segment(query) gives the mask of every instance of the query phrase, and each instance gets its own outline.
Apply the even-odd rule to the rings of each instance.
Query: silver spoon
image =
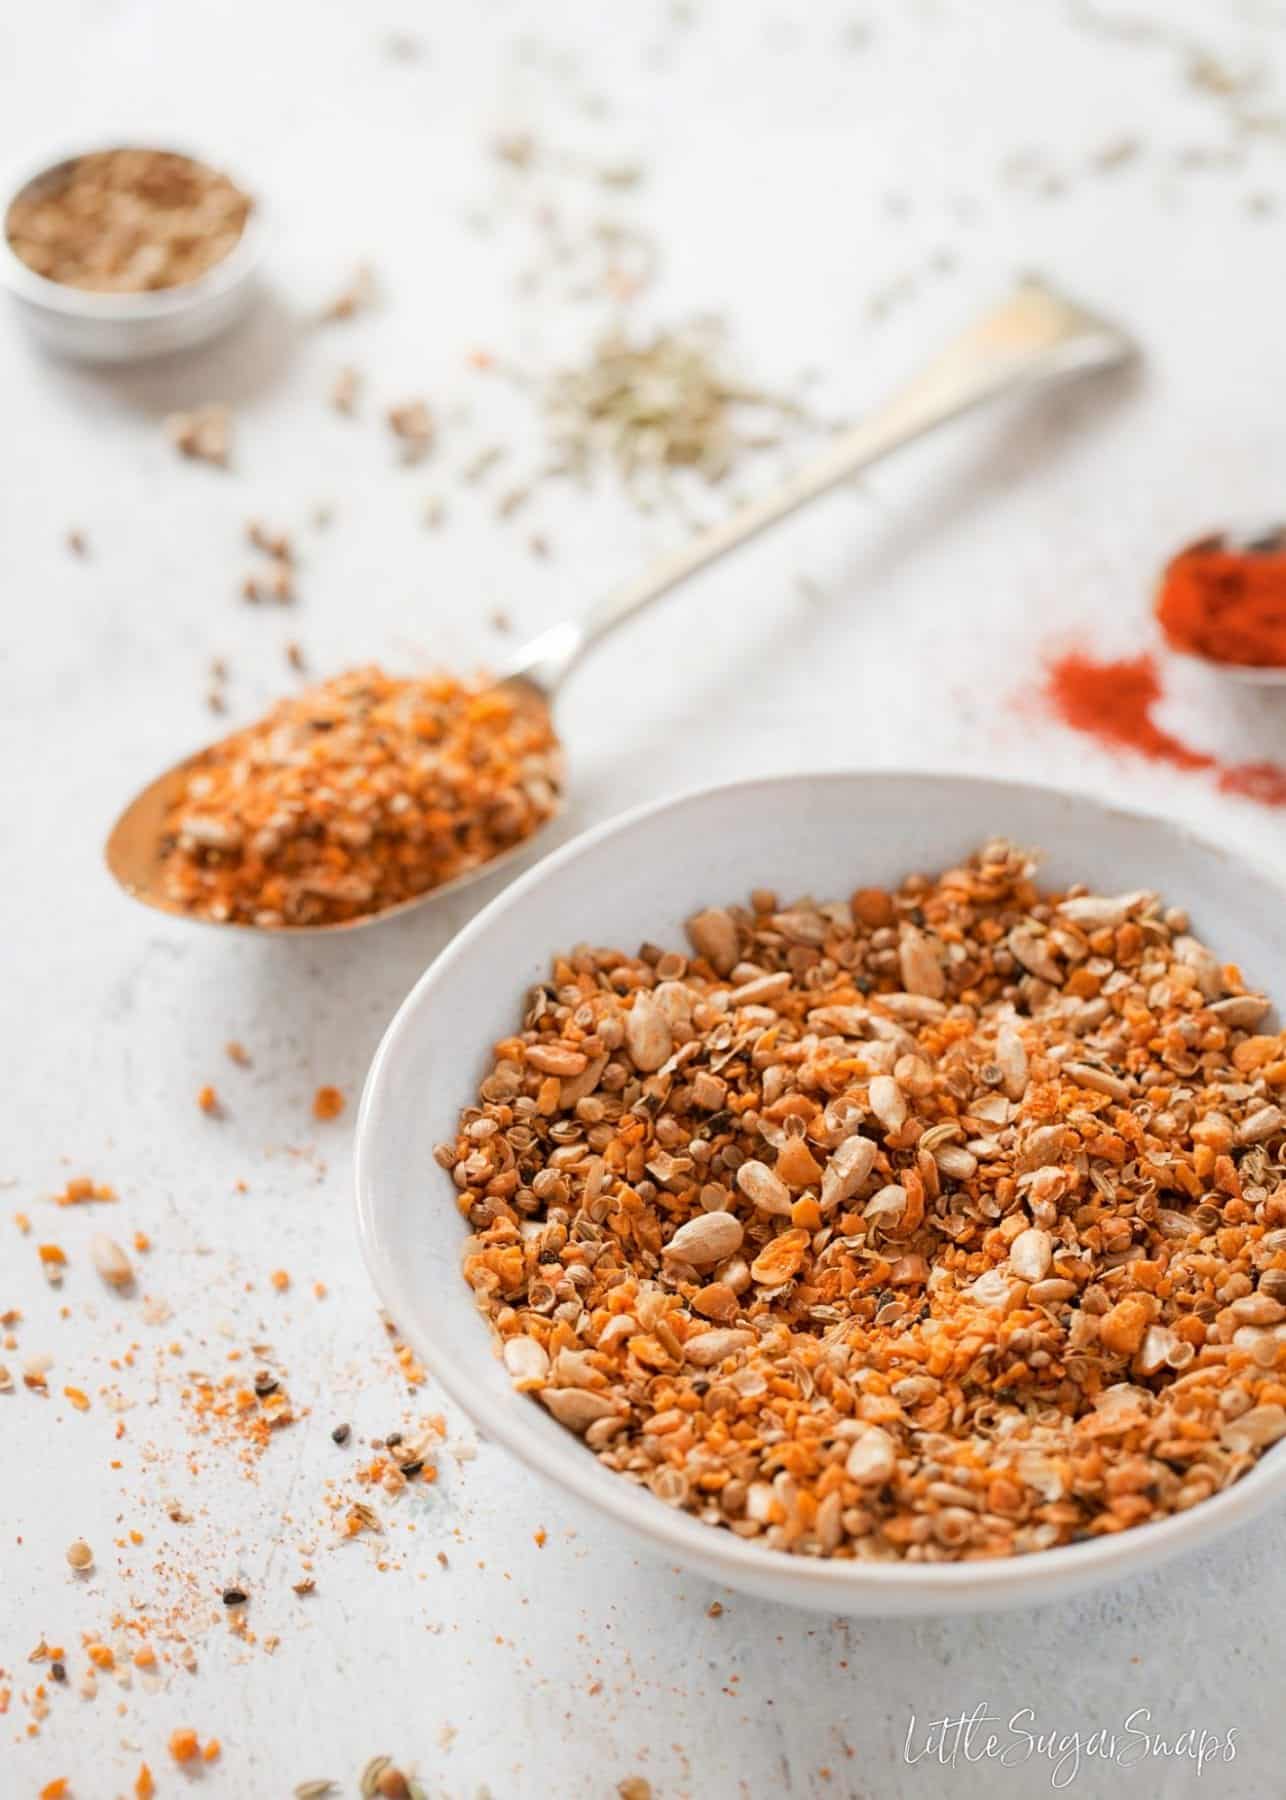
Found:
[[[564,680],[582,657],[625,621],[690,577],[808,502],[942,424],[1000,396],[1025,393],[1057,378],[1118,367],[1133,359],[1136,347],[1118,327],[1087,311],[1038,280],[1028,278],[1000,305],[972,324],[867,418],[838,434],[815,457],[771,493],[748,504],[665,555],[639,577],[614,590],[583,614],[560,622],[538,635],[497,676],[498,683],[519,690],[526,701],[550,706]],[[121,814],[106,843],[107,866],[126,892],[143,903],[200,923],[212,923],[170,901],[162,887],[163,821],[202,752],[185,760],[146,786]],[[338,924],[264,926],[235,922],[233,929],[279,934],[353,930],[458,890],[528,851],[536,835],[451,881],[377,912]]]
[[[1245,523],[1208,533],[1189,544],[1172,560],[1195,551],[1222,549],[1247,555],[1270,554],[1282,555],[1286,550],[1286,525]],[[1255,665],[1223,662],[1172,642],[1166,637],[1167,647],[1175,654],[1197,663],[1208,672],[1240,685],[1275,687],[1286,685],[1286,665]]]

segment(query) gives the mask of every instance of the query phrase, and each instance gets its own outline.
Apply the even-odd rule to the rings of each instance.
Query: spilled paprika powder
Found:
[[[1286,667],[1286,537],[1271,536],[1255,544],[1235,547],[1222,538],[1205,539],[1177,555],[1164,570],[1156,604],[1156,614],[1168,641],[1175,649],[1224,664],[1260,667]]]
[[[1164,695],[1154,659],[1146,653],[1130,659],[1102,661],[1075,649],[1049,662],[1045,696],[1058,717],[1072,728],[1095,738],[1107,748],[1135,753],[1185,771],[1214,771],[1220,791],[1275,807],[1286,805],[1286,767],[1271,762],[1224,764],[1212,754],[1191,747],[1156,724],[1152,713]]]

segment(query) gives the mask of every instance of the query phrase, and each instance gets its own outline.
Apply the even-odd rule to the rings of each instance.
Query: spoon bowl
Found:
[[[188,756],[140,789],[117,819],[107,839],[104,854],[108,869],[125,892],[138,902],[193,923],[252,934],[307,936],[347,933],[385,920],[457,891],[521,859],[565,810],[565,795],[559,791],[552,810],[535,830],[505,850],[445,882],[380,909],[345,920],[305,924],[264,925],[244,920],[218,920],[190,910],[168,896],[163,881],[169,811],[181,797],[188,781],[212,751],[242,735],[238,731]],[[496,684],[519,693],[524,703],[548,705],[537,684],[516,673]]]

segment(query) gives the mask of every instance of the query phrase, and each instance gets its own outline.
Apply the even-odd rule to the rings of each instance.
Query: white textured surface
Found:
[[[470,661],[497,654],[496,606],[526,632],[635,566],[679,527],[662,514],[641,520],[611,489],[551,488],[506,526],[492,512],[510,471],[457,495],[449,476],[494,436],[516,439],[515,474],[535,456],[522,399],[465,361],[475,347],[534,368],[584,351],[606,313],[566,299],[566,276],[520,304],[513,283],[534,255],[533,192],[574,218],[634,219],[661,240],[661,275],[634,308],[640,323],[722,311],[746,374],[778,389],[813,367],[818,410],[847,416],[1021,267],[1036,266],[1126,319],[1149,351],[1130,389],[973,422],[795,522],[608,649],[569,691],[562,722],[578,775],[572,827],[703,778],[811,764],[937,764],[1073,782],[1187,817],[1286,866],[1283,818],[1214,797],[1201,781],[1111,762],[1014,702],[1048,642],[1082,628],[1121,652],[1144,644],[1146,585],[1160,555],[1213,519],[1281,510],[1280,318],[1283,137],[1235,121],[1281,109],[1286,37],[1279,8],[1136,0],[1127,32],[1091,28],[1095,10],[1002,4],[597,6],[195,5],[46,1],[0,17],[0,156],[112,120],[180,134],[258,172],[280,224],[273,299],[238,338],[181,364],[110,376],[52,366],[0,330],[5,835],[0,1308],[21,1307],[20,1356],[51,1352],[50,1397],[0,1395],[0,1689],[0,1793],[21,1796],[66,1773],[80,1800],[125,1793],[145,1755],[165,1795],[183,1791],[163,1740],[186,1722],[225,1744],[206,1791],[269,1800],[315,1774],[344,1784],[377,1749],[417,1764],[433,1796],[608,1796],[631,1773],[665,1796],[1037,1794],[1044,1768],[902,1763],[909,1716],[1032,1707],[1046,1730],[1093,1732],[1146,1705],[1157,1730],[1238,1729],[1236,1761],[1127,1772],[1087,1763],[1073,1792],[1262,1795],[1281,1785],[1280,1523],[1271,1520],[1211,1555],[1081,1603],[975,1622],[834,1625],[728,1596],[620,1555],[493,1449],[444,1472],[425,1502],[391,1508],[388,1539],[318,1550],[314,1596],[294,1597],[299,1543],[328,1536],[323,1484],[354,1465],[327,1437],[338,1416],[375,1435],[437,1402],[404,1394],[353,1247],[346,1116],[322,1129],[307,1110],[318,1081],[356,1090],[383,1023],[464,909],[317,946],[226,941],[131,909],[101,873],[97,845],[122,795],[210,727],[201,699],[210,656],[228,658],[232,707],[246,717],[283,683],[282,640],[297,635],[318,670],[361,659]],[[255,1340],[272,1342],[305,1417],[272,1442],[250,1483],[229,1451],[188,1438],[180,1378]],[[81,1633],[169,1612],[196,1637],[198,1672],[80,1699]],[[44,1197],[82,1168],[120,1189],[107,1229],[153,1237],[142,1286],[175,1309],[165,1326],[100,1288],[87,1263],[88,1210],[56,1212]],[[1286,754],[1277,704],[1174,668],[1174,720],[1194,738],[1243,758]],[[255,513],[296,529],[305,553],[295,614],[241,606],[242,522]],[[178,465],[159,430],[165,411],[214,398],[237,406],[235,470]],[[494,133],[524,127],[567,156],[647,165],[638,191],[600,190],[571,164],[519,178],[485,154]],[[378,410],[421,391],[449,416],[438,461],[396,469]],[[362,254],[377,263],[387,304],[349,329],[312,333],[303,320]],[[42,1634],[66,1646],[74,1683],[28,1741],[29,1652]],[[1193,41],[1261,80],[1243,106],[1192,83]],[[234,1573],[252,1588],[253,1649],[225,1635],[216,1590]],[[324,396],[340,361],[368,374],[364,420],[335,419]],[[39,1279],[35,1244],[55,1239],[73,1263],[61,1293]],[[96,1546],[97,1573],[73,1582],[62,1549],[78,1533]],[[193,1095],[212,1079],[228,1101],[226,1121],[202,1118]],[[449,528],[423,531],[421,497],[445,492]],[[1129,136],[1140,154],[1105,172],[1094,153]],[[133,1400],[118,1444],[104,1385]],[[326,536],[306,524],[320,500],[339,508]],[[230,1036],[252,1049],[253,1072],[224,1061]],[[389,56],[394,31],[420,40],[418,59]],[[62,547],[71,525],[91,539],[84,563]],[[67,1382],[92,1394],[84,1416],[58,1396]],[[186,1527],[163,1516],[172,1493],[196,1515]],[[542,564],[525,547],[534,529],[556,549]],[[872,320],[866,300],[890,289],[898,304]]]

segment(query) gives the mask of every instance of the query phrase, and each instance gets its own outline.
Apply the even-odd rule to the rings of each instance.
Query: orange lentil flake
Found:
[[[756,891],[749,906],[710,907],[690,918],[685,950],[576,948],[530,994],[520,1028],[501,1041],[454,1141],[437,1146],[471,1228],[463,1270],[495,1332],[510,1376],[614,1472],[706,1522],[779,1551],[865,1560],[956,1561],[1041,1551],[1181,1512],[1240,1479],[1286,1432],[1286,1118],[1271,1070],[1286,1060],[1286,1036],[1267,1025],[1272,1008],[1152,893],[1041,892],[1026,854],[993,841],[959,867],[831,904]]]
[[[117,1198],[115,1190],[107,1184],[98,1183],[87,1177],[81,1176],[69,1180],[63,1192],[55,1196],[56,1203],[62,1206],[95,1202],[114,1202]]]
[[[332,1085],[324,1085],[317,1088],[312,1105],[313,1116],[320,1121],[328,1121],[338,1117],[343,1110],[345,1103],[344,1097],[340,1089]]]
[[[181,1764],[189,1763],[198,1756],[200,1749],[197,1733],[191,1728],[177,1728],[172,1732],[168,1741],[168,1749],[173,1760]]]
[[[264,719],[207,750],[195,763],[166,818],[162,879],[167,898],[200,917],[266,926],[343,923],[408,899],[451,880],[527,838],[556,808],[561,776],[559,749],[547,710],[537,698],[441,675],[399,680],[368,666],[348,672],[279,703]]]

